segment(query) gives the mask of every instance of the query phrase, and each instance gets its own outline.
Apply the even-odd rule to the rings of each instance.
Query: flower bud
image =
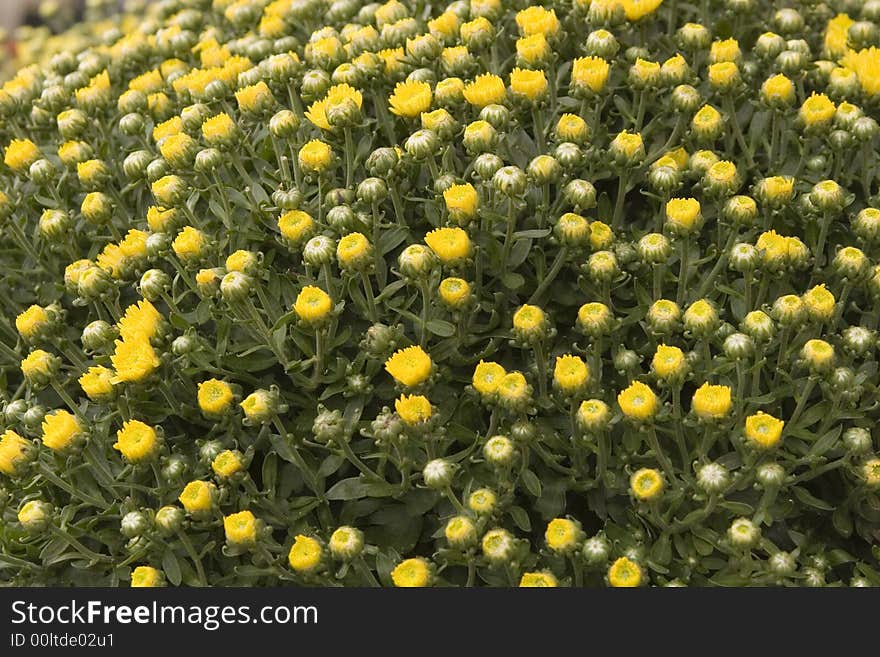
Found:
[[[155,524],[160,533],[165,536],[171,536],[177,533],[181,529],[185,516],[184,512],[179,507],[173,506],[164,506],[157,511],[155,517]]]
[[[497,468],[506,468],[511,466],[518,456],[516,447],[512,441],[505,436],[499,435],[490,438],[483,447],[483,456],[489,464]]]
[[[38,535],[44,533],[49,528],[54,512],[54,507],[49,503],[39,500],[32,500],[25,503],[18,511],[17,518],[23,529],[30,535]]]
[[[444,459],[434,459],[426,464],[422,473],[425,484],[430,488],[437,490],[442,489],[450,485],[455,471],[453,464]]]
[[[150,520],[142,511],[131,511],[124,515],[121,521],[120,531],[124,537],[131,538],[135,538],[140,536],[146,532],[150,526]]]

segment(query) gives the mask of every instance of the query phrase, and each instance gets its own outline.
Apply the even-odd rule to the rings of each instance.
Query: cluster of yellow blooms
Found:
[[[311,585],[614,586],[880,583],[872,547],[880,515],[880,460],[875,437],[880,281],[879,157],[880,0],[793,4],[773,1],[561,0],[513,8],[497,0],[454,0],[448,4],[341,0],[170,0],[71,32],[97,35],[21,69],[0,87],[0,228],[9,247],[3,249],[0,446],[0,555],[35,564],[16,575],[26,583],[117,583],[128,575],[132,586],[297,583]]]

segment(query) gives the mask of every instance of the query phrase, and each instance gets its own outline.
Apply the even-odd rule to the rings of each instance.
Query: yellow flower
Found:
[[[215,146],[228,145],[236,134],[238,129],[236,124],[227,113],[223,112],[205,120],[201,126],[201,132],[207,144],[211,146]]]
[[[642,159],[645,154],[643,139],[640,133],[631,133],[625,130],[617,134],[610,146],[610,152],[617,157],[623,158],[628,162]]]
[[[763,84],[761,88],[761,92],[763,100],[773,106],[786,106],[791,104],[795,98],[795,87],[793,82],[783,74],[777,74],[767,79]]]
[[[420,395],[401,395],[395,402],[395,409],[402,420],[409,426],[414,426],[429,419],[432,415],[432,409],[430,401],[424,396]]]
[[[305,286],[298,295],[296,299],[293,307],[299,318],[304,322],[308,324],[315,325],[325,321],[329,316],[333,308],[333,303],[329,295],[320,288],[313,286]]]
[[[263,390],[257,390],[246,397],[240,404],[245,415],[249,420],[257,422],[266,420],[270,417],[270,413],[274,411],[273,400],[270,392]]]
[[[110,360],[117,375],[111,380],[114,384],[122,382],[131,383],[141,382],[153,373],[159,365],[160,361],[148,339],[143,336],[135,336],[130,338],[116,341],[116,348]]]
[[[539,32],[530,36],[521,38],[516,41],[516,49],[518,57],[525,63],[533,66],[541,63],[547,59],[550,53],[550,48],[543,33]]]
[[[341,267],[354,269],[367,264],[372,256],[372,246],[366,236],[359,232],[354,232],[346,235],[341,238],[338,243],[336,252],[337,258]]]
[[[551,37],[557,34],[560,26],[554,9],[548,10],[539,6],[531,6],[518,12],[515,18],[517,25],[522,36],[528,36],[540,33],[546,36]]]
[[[839,13],[836,17],[828,21],[824,37],[824,47],[823,54],[829,58],[836,60],[844,56],[847,52],[848,30],[855,21],[844,13]]]
[[[533,338],[539,338],[544,335],[548,320],[545,312],[539,307],[534,305],[524,304],[513,314],[513,331],[522,339],[527,340]]]
[[[745,434],[748,439],[757,446],[764,449],[768,449],[773,447],[778,444],[781,438],[785,422],[760,411],[758,413],[748,416],[745,422]]]
[[[12,139],[5,150],[4,163],[15,172],[22,172],[40,158],[41,154],[37,146],[30,139]]]
[[[657,84],[660,80],[662,72],[662,67],[658,62],[637,58],[635,63],[631,67],[629,71],[629,77],[630,81],[636,84],[641,88]]]
[[[737,40],[733,38],[716,41],[711,44],[709,61],[710,59],[710,63],[727,62],[738,62],[741,58],[741,51]]]
[[[685,373],[687,366],[687,362],[684,354],[679,347],[662,344],[657,347],[652,362],[652,368],[655,373],[661,380],[670,381],[680,378]]]
[[[664,0],[621,0],[627,20],[633,22],[640,20],[655,13],[662,4]]]
[[[281,215],[278,220],[278,227],[281,234],[284,239],[291,244],[297,245],[303,242],[315,229],[315,223],[312,217],[306,212],[299,210],[291,210]]]
[[[432,93],[430,85],[426,82],[413,80],[398,83],[389,98],[389,105],[392,113],[407,118],[416,118],[429,109],[432,101]]]
[[[666,214],[667,224],[678,232],[686,234],[699,227],[702,220],[701,205],[695,198],[675,198],[668,201],[666,205]]]
[[[33,340],[46,329],[49,323],[50,319],[49,315],[45,309],[38,305],[31,305],[30,307],[18,315],[15,320],[15,326],[21,336],[27,340]]]
[[[379,51],[377,54],[382,60],[384,65],[385,73],[388,77],[394,74],[401,68],[402,61],[404,57],[404,50],[402,46],[397,48],[385,49]]]
[[[289,564],[293,570],[299,573],[309,573],[317,569],[321,562],[323,553],[323,549],[320,543],[314,538],[300,534],[296,536],[294,544],[291,547],[288,554],[288,560]]]
[[[59,410],[45,416],[42,425],[42,443],[54,451],[62,452],[72,446],[83,434],[83,429],[76,417],[65,410]]]
[[[522,373],[514,371],[506,374],[500,382],[497,390],[500,400],[508,404],[516,406],[524,404],[529,401],[531,393],[531,389]]]
[[[553,588],[558,587],[558,582],[555,576],[550,571],[542,571],[540,572],[527,572],[522,575],[519,585],[522,588],[540,587]]]
[[[240,472],[244,469],[244,465],[241,453],[236,450],[224,450],[217,455],[212,462],[212,470],[218,476],[224,478],[228,478]]]
[[[21,466],[28,461],[32,452],[33,448],[32,442],[24,438],[11,429],[7,429],[0,437],[0,472],[12,477],[19,475]]]
[[[651,388],[642,382],[634,381],[625,389],[619,393],[617,399],[621,409],[625,416],[631,420],[644,421],[650,420],[656,415],[659,405],[659,400]]]
[[[139,420],[131,420],[123,423],[122,429],[117,431],[117,440],[113,447],[117,450],[130,462],[137,463],[149,460],[157,453],[161,445],[161,441],[155,429],[151,426]]]
[[[123,316],[118,323],[118,329],[123,340],[132,338],[141,337],[151,339],[157,336],[164,321],[163,317],[150,301],[141,299],[137,304],[133,304],[127,307]]]
[[[434,95],[440,105],[448,105],[456,103],[462,99],[465,86],[464,81],[456,77],[444,79],[437,83],[434,90]]]
[[[472,385],[479,394],[485,397],[493,394],[497,392],[500,385],[507,373],[504,367],[495,362],[485,362],[481,360],[475,369],[472,378]]]
[[[235,97],[239,107],[244,112],[256,113],[263,110],[274,104],[274,97],[271,90],[263,80],[253,85],[247,86],[235,92]]]
[[[425,587],[430,585],[432,577],[430,568],[428,562],[420,557],[404,560],[394,568],[391,574],[392,581],[396,587],[406,588],[413,587]]]
[[[705,420],[714,419],[720,419],[728,415],[732,406],[731,397],[731,391],[730,387],[721,385],[711,385],[706,382],[699,388],[695,392],[692,399],[692,407],[696,415],[700,418]]]
[[[571,75],[571,84],[576,88],[582,90],[587,90],[594,93],[598,93],[605,88],[608,78],[610,70],[610,66],[608,62],[598,57],[590,56],[591,57],[578,58],[573,61]]]
[[[492,104],[500,104],[505,100],[506,92],[503,80],[496,75],[485,73],[478,76],[464,87],[463,94],[466,101],[475,107],[482,108]]]
[[[738,66],[733,62],[717,62],[709,66],[708,74],[709,80],[711,85],[718,88],[724,89],[728,88],[740,78]]]
[[[240,546],[250,546],[255,544],[257,539],[257,520],[251,511],[245,510],[240,512],[225,516],[223,522],[226,539],[230,544]]]
[[[813,370],[820,371],[827,371],[833,365],[835,354],[833,346],[824,340],[818,339],[811,339],[806,342],[802,349],[802,356],[807,363]]]
[[[148,566],[139,566],[132,571],[131,578],[131,587],[136,588],[147,588],[160,587],[164,586],[164,577],[162,572],[155,568]]]
[[[559,140],[568,142],[581,143],[586,140],[589,130],[585,120],[579,116],[565,112],[559,119],[556,126],[556,135]]]
[[[589,369],[585,362],[578,356],[570,355],[565,355],[557,357],[554,370],[554,382],[565,394],[573,394],[584,388],[589,380]]]
[[[171,166],[180,168],[186,166],[190,159],[194,154],[197,148],[197,144],[190,136],[185,133],[180,133],[163,139],[159,145],[159,149],[162,156]]]
[[[179,134],[184,130],[183,126],[183,122],[180,116],[175,116],[154,126],[152,133],[153,140],[158,143],[163,139],[167,137]]]
[[[497,496],[492,490],[483,488],[473,491],[468,498],[468,508],[477,514],[489,514],[495,509],[497,502]]]
[[[626,557],[619,557],[611,566],[608,571],[608,579],[610,586],[629,588],[638,587],[642,581],[642,570],[638,564]]]
[[[452,219],[460,223],[473,218],[476,214],[479,204],[479,197],[477,192],[473,185],[469,183],[452,185],[443,192],[443,196],[446,207]]]
[[[197,395],[199,407],[206,415],[213,416],[219,416],[228,411],[234,400],[234,394],[229,384],[215,378],[198,383],[198,391]]]
[[[104,366],[91,366],[78,380],[82,389],[91,400],[98,402],[105,400],[113,395],[114,389],[112,381],[114,377],[114,371]]]
[[[548,547],[555,552],[564,553],[568,553],[576,549],[583,537],[583,533],[579,525],[570,519],[562,518],[555,518],[549,523],[545,532],[545,539]]]
[[[578,408],[577,413],[577,419],[578,423],[583,430],[590,432],[595,432],[604,430],[607,426],[610,416],[610,410],[608,406],[604,401],[597,399],[590,399],[582,402]]]
[[[657,498],[661,493],[664,487],[664,482],[661,473],[655,469],[646,468],[642,468],[633,473],[630,479],[630,489],[633,495],[639,500],[646,501]]]
[[[451,309],[456,310],[460,310],[467,302],[470,298],[471,290],[470,284],[462,278],[449,277],[442,280],[438,289],[442,302]]]
[[[212,510],[214,506],[216,493],[216,486],[210,482],[200,480],[196,480],[188,483],[184,488],[178,499],[184,507],[187,512],[193,515],[205,515]]]
[[[175,209],[166,209],[155,206],[149,206],[146,217],[148,226],[152,232],[164,232],[172,227],[173,222],[176,217],[177,213]]]
[[[433,369],[433,364],[429,355],[419,346],[412,346],[397,351],[385,362],[385,370],[400,384],[407,387],[414,387],[426,381],[430,376]]]
[[[56,357],[42,349],[36,349],[28,354],[20,363],[21,370],[23,375],[28,381],[45,384],[57,369],[58,361]]]
[[[834,103],[824,94],[818,94],[814,93],[804,101],[799,111],[799,117],[804,124],[808,127],[822,127],[829,124],[835,115],[836,107]]]
[[[535,101],[541,98],[546,94],[548,85],[546,77],[542,70],[534,70],[515,68],[510,72],[510,87],[512,92],[531,101]]]
[[[458,16],[452,11],[447,10],[436,18],[428,21],[427,24],[430,33],[440,39],[449,39],[454,38],[457,34],[460,22]]]
[[[309,172],[321,172],[328,168],[333,158],[332,148],[326,143],[315,139],[305,144],[300,150],[298,154],[298,159],[302,168]]]
[[[316,126],[324,130],[333,130],[328,118],[328,113],[331,109],[351,102],[360,110],[362,106],[362,96],[361,92],[347,84],[343,83],[332,86],[327,92],[322,100],[314,102],[305,113],[306,118]]]
[[[172,242],[172,248],[175,254],[183,261],[194,261],[200,258],[203,254],[206,246],[207,238],[203,232],[191,226],[185,226],[178,234]]]
[[[89,145],[84,142],[71,140],[64,143],[56,150],[59,158],[64,165],[68,167],[73,167],[80,162],[90,159],[93,155],[93,151]]]
[[[455,227],[442,227],[429,232],[425,237],[425,241],[442,263],[450,265],[460,264],[472,255],[472,246],[468,233],[461,228]]]
[[[857,51],[849,50],[841,61],[843,66],[855,72],[864,93],[870,97],[880,94],[880,49],[873,46]]]
[[[802,300],[809,316],[814,320],[824,322],[832,318],[835,309],[836,301],[834,294],[827,290],[825,284],[821,284],[812,288],[802,295]]]
[[[871,489],[875,489],[880,488],[880,459],[874,458],[875,459],[870,459],[863,464],[862,470],[866,486]]]

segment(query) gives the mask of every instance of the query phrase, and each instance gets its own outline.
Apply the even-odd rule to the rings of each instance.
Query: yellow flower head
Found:
[[[583,430],[590,432],[596,432],[604,430],[607,426],[611,416],[610,409],[604,401],[597,399],[590,399],[582,402],[578,408],[576,417],[579,425]]]
[[[25,170],[38,159],[40,158],[41,154],[35,143],[28,139],[12,139],[8,145],[5,152],[4,161],[5,165],[12,169],[13,171],[21,173]]]
[[[235,92],[235,97],[240,110],[247,113],[256,113],[262,111],[274,104],[274,97],[271,90],[263,80],[253,85],[247,86]]]
[[[298,295],[293,307],[297,315],[303,322],[313,325],[324,322],[330,315],[333,308],[333,303],[329,295],[321,289],[315,286],[305,286]]]
[[[99,402],[103,401],[113,396],[114,390],[112,381],[114,377],[114,371],[104,366],[91,366],[78,380],[83,391],[92,401]]]
[[[172,248],[175,254],[184,262],[198,260],[204,253],[207,244],[207,238],[203,232],[191,226],[185,226],[178,234],[172,242]]]
[[[288,562],[292,569],[298,573],[309,573],[315,571],[321,563],[323,554],[323,546],[314,538],[300,534],[296,536],[295,540],[288,554]]]
[[[447,523],[444,530],[445,537],[452,547],[464,548],[469,547],[475,543],[477,536],[475,523],[470,517],[463,515],[459,515],[451,518]]]
[[[741,58],[741,51],[737,40],[733,38],[716,41],[711,44],[709,59],[710,63],[727,62],[739,62]]]
[[[464,81],[457,77],[451,77],[438,82],[434,90],[434,96],[440,105],[452,105],[458,103],[463,97],[465,85]]]
[[[230,544],[240,546],[250,546],[255,544],[257,540],[257,520],[251,511],[246,510],[226,516],[225,515],[223,522],[226,539]]]
[[[759,411],[758,413],[748,416],[745,422],[745,434],[746,438],[759,448],[766,449],[772,448],[778,444],[781,438],[785,422],[770,415]]]
[[[709,66],[708,76],[711,86],[721,89],[728,89],[740,79],[739,69],[736,63],[732,62],[717,62]]]
[[[151,426],[139,420],[131,420],[123,423],[122,428],[117,431],[117,440],[113,447],[121,453],[129,462],[138,463],[150,460],[156,455],[161,446],[161,441],[155,429]]]
[[[397,351],[385,362],[385,370],[400,384],[407,387],[414,387],[426,381],[431,375],[433,368],[433,363],[429,355],[419,346],[412,346]]]
[[[571,79],[571,84],[577,89],[594,93],[599,93],[605,88],[608,78],[610,70],[610,64],[603,59],[593,56],[574,59],[572,64]]]
[[[459,17],[452,11],[447,10],[436,18],[426,22],[430,33],[439,39],[451,39],[457,36],[460,23]]]
[[[566,355],[557,357],[554,370],[554,382],[564,394],[573,394],[583,389],[589,381],[589,369],[587,365],[579,356],[571,355]]]
[[[472,492],[468,498],[468,508],[475,513],[481,515],[492,513],[497,505],[497,496],[492,490],[485,488],[481,488]]]
[[[767,79],[763,84],[761,88],[761,93],[763,100],[771,106],[782,107],[791,105],[795,99],[795,85],[789,78],[782,74],[777,74]]]
[[[653,15],[659,8],[662,4],[664,0],[621,0],[623,6],[626,19],[631,22],[639,21],[643,18]]]
[[[583,538],[583,532],[577,523],[567,518],[555,518],[549,523],[545,532],[545,538],[547,545],[552,551],[560,553],[569,553],[577,548]]]
[[[685,373],[687,369],[687,362],[684,354],[679,347],[660,344],[656,350],[652,362],[652,368],[657,377],[666,381],[673,381],[681,378]]]
[[[833,294],[826,288],[825,284],[820,284],[812,288],[802,295],[802,300],[807,312],[811,319],[821,322],[828,321],[833,316],[836,304],[836,300]]]
[[[162,326],[164,319],[161,314],[150,301],[141,299],[137,304],[133,304],[127,307],[123,316],[118,323],[119,334],[124,340],[139,337],[150,339],[156,337]]]
[[[149,229],[154,232],[165,232],[171,229],[178,213],[174,208],[166,209],[155,206],[150,206],[147,211],[146,219]]]
[[[517,25],[522,36],[528,36],[540,33],[548,37],[554,36],[559,32],[560,25],[554,9],[548,10],[540,6],[533,5],[518,12],[515,18]]]
[[[62,410],[47,415],[43,420],[43,444],[54,452],[62,452],[72,447],[83,434],[83,429],[75,415]]]
[[[662,67],[660,63],[641,58],[637,58],[635,63],[630,67],[628,75],[631,82],[635,84],[637,88],[643,88],[649,86],[658,84],[661,78],[662,71]]]
[[[873,46],[858,51],[848,50],[841,61],[842,65],[855,73],[863,91],[867,96],[872,97],[880,94],[880,49]]]
[[[21,467],[29,460],[33,450],[32,442],[20,436],[13,429],[7,429],[0,437],[0,472],[12,477],[17,476],[20,472]]]
[[[163,573],[158,569],[148,566],[138,566],[132,571],[131,578],[131,587],[136,588],[151,588],[164,586],[165,581]]]
[[[187,484],[178,498],[186,511],[193,515],[206,515],[213,509],[217,493],[216,486],[211,482],[199,480],[194,480]]]
[[[874,458],[868,460],[863,464],[862,471],[867,487],[871,489],[875,489],[880,488],[880,459]]]
[[[522,588],[540,587],[553,588],[558,587],[558,582],[555,576],[550,571],[542,571],[540,572],[527,572],[522,575],[519,585]]]
[[[341,238],[338,243],[336,252],[339,263],[341,267],[355,269],[368,263],[372,256],[372,246],[368,239],[361,232],[354,232],[346,235]]]
[[[443,194],[444,201],[447,209],[454,220],[460,223],[472,219],[476,214],[479,204],[479,197],[475,188],[469,183],[453,185],[445,190]]]
[[[438,289],[441,300],[447,307],[453,310],[459,310],[464,307],[470,298],[471,291],[471,287],[469,283],[461,278],[450,277],[442,280]]]
[[[534,70],[515,68],[510,72],[510,87],[513,94],[523,97],[531,101],[536,101],[542,98],[547,93],[548,83],[545,74],[542,70]]]
[[[231,407],[234,398],[234,394],[229,384],[215,378],[198,383],[198,392],[197,394],[199,407],[206,415],[213,416],[220,416],[227,412]]]
[[[179,116],[175,116],[167,120],[159,123],[155,125],[152,131],[153,140],[158,143],[163,139],[167,137],[179,134],[184,130],[182,118]]]
[[[482,108],[492,104],[499,104],[503,103],[506,97],[506,92],[503,80],[496,75],[489,73],[485,73],[478,76],[464,87],[463,94],[466,101],[470,104],[478,108]]]
[[[589,129],[585,120],[579,116],[565,112],[559,119],[556,126],[556,137],[561,141],[577,143],[583,143],[589,135]]]
[[[178,168],[186,166],[190,159],[194,154],[198,147],[194,139],[185,133],[180,133],[162,139],[159,145],[159,149],[162,156],[167,162],[173,166]]]
[[[685,234],[689,233],[698,228],[702,221],[701,204],[695,198],[675,198],[668,201],[666,205],[666,217],[668,226],[678,232]]]
[[[516,405],[520,405],[529,401],[531,394],[531,389],[522,373],[514,371],[506,374],[500,382],[497,390],[500,400],[509,404]]]
[[[47,382],[54,372],[57,372],[58,358],[42,349],[36,349],[28,354],[21,362],[20,365],[23,376],[29,381],[37,383]]]
[[[30,307],[18,315],[15,320],[15,326],[21,336],[27,340],[35,340],[48,327],[50,320],[49,313],[42,307],[38,305],[31,305]]]
[[[643,576],[641,567],[636,563],[626,557],[619,557],[611,566],[608,571],[608,581],[611,587],[633,588],[637,587],[641,584]]]
[[[731,398],[731,391],[730,387],[722,385],[711,385],[706,382],[699,388],[695,392],[692,399],[692,408],[697,416],[702,420],[720,419],[726,417],[729,413],[732,405]]]
[[[643,383],[638,381],[634,381],[625,389],[618,394],[618,403],[622,411],[627,418],[638,421],[646,421],[651,419],[656,415],[659,405],[659,401],[656,395],[650,387]]]
[[[806,342],[802,349],[802,356],[811,369],[818,371],[828,371],[834,363],[835,355],[834,347],[826,341],[819,339],[811,339]]]
[[[397,83],[393,92],[389,98],[389,106],[392,113],[407,118],[417,118],[424,112],[429,110],[432,100],[432,92],[430,84],[423,81],[411,80]]]
[[[117,375],[111,380],[114,384],[122,382],[129,383],[137,383],[143,381],[158,368],[160,361],[148,339],[143,336],[135,336],[130,338],[116,341],[116,348],[110,360]]]
[[[485,362],[481,360],[475,369],[472,378],[472,385],[477,392],[484,397],[495,394],[507,373],[504,367],[495,362]]]
[[[814,93],[804,101],[799,111],[799,117],[805,126],[812,128],[815,127],[823,127],[830,124],[836,112],[836,105],[824,94],[818,94]]]
[[[539,32],[530,36],[522,37],[516,41],[516,49],[519,59],[526,64],[532,66],[537,65],[545,61],[550,56],[550,47],[544,34]]]
[[[609,150],[615,157],[624,159],[628,162],[644,159],[645,154],[644,144],[641,134],[637,132],[633,133],[625,130],[616,135],[610,146]]]
[[[467,232],[460,227],[442,227],[429,232],[425,237],[425,241],[443,264],[452,265],[459,264],[471,256],[473,250],[471,242]]]
[[[630,489],[633,495],[638,499],[644,501],[655,499],[661,494],[664,487],[664,481],[660,472],[655,469],[646,468],[642,468],[633,473],[630,479]]]
[[[395,402],[395,409],[404,423],[410,426],[414,426],[427,420],[432,416],[432,409],[430,401],[424,396],[420,395],[401,395]]]
[[[229,145],[236,135],[238,131],[238,127],[231,117],[227,113],[223,112],[205,120],[201,126],[201,132],[203,137],[208,145],[216,147]]]
[[[308,172],[314,172],[319,173],[327,169],[333,160],[333,153],[331,147],[326,143],[317,139],[313,139],[305,144],[299,151],[298,158],[300,165]]]
[[[291,210],[281,215],[278,220],[278,227],[282,236],[289,244],[298,245],[302,243],[314,232],[316,225],[313,218],[307,213],[301,210]]]
[[[839,13],[836,17],[828,21],[824,37],[824,45],[823,54],[829,58],[836,60],[842,57],[847,53],[848,29],[855,21],[844,13]]]
[[[306,118],[316,126],[324,130],[333,130],[328,117],[328,113],[335,108],[350,103],[360,109],[362,108],[362,93],[346,83],[331,86],[323,99],[312,104],[305,114]]]
[[[430,585],[432,577],[430,566],[424,558],[418,557],[404,560],[394,568],[391,574],[392,581],[396,587],[405,588],[425,587]]]

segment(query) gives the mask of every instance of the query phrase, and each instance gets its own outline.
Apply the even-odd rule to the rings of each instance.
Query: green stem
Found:
[[[554,260],[548,273],[543,278],[538,287],[529,299],[528,303],[532,304],[539,300],[541,296],[555,279],[561,270],[566,261],[568,253],[568,249],[563,246],[559,250]]]
[[[186,533],[182,530],[178,530],[177,535],[180,541],[192,561],[195,568],[200,586],[204,587],[208,585],[201,560],[194,546]]]

